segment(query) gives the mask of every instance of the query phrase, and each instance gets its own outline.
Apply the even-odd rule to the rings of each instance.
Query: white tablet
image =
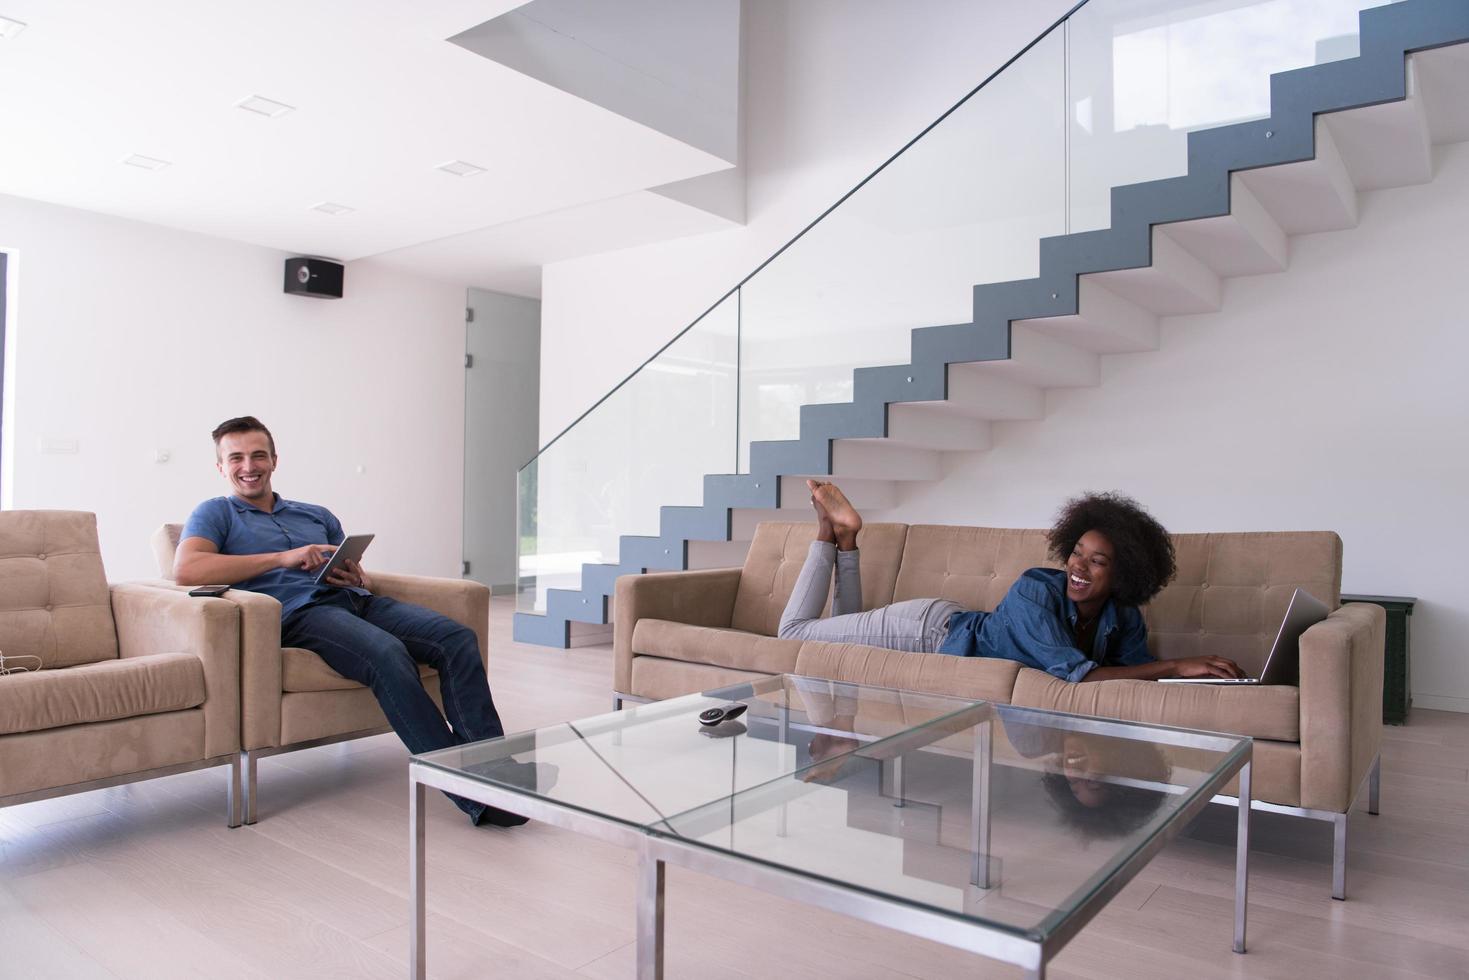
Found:
[[[314,581],[318,585],[327,584],[326,580],[333,570],[339,568],[347,561],[360,561],[368,546],[374,538],[374,534],[348,535],[342,543],[338,545],[330,558],[319,570]]]

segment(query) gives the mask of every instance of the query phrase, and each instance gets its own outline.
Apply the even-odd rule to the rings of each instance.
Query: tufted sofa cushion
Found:
[[[763,522],[757,527],[741,575],[730,625],[735,629],[770,636],[777,634],[781,616],[815,536],[816,528],[812,521],[798,522]],[[859,534],[864,610],[893,602],[893,591],[908,526],[897,524],[867,524]]]
[[[1161,659],[1208,655],[1229,657],[1249,672],[1258,672],[1268,654],[1295,588],[1301,586],[1333,610],[1339,605],[1342,541],[1333,532],[1236,532],[1211,534],[1179,534],[1173,536],[1178,562],[1178,577],[1142,610],[1148,628],[1150,652]]]
[[[994,610],[1016,580],[1029,568],[1057,564],[1047,559],[1046,533],[1040,530],[1006,529],[960,526],[915,525],[909,529],[895,588],[894,601],[918,598],[946,598],[972,610]]]
[[[0,511],[0,651],[7,656],[36,656],[47,669],[117,659],[118,644],[111,608],[111,599],[99,551],[95,514],[66,511]]]

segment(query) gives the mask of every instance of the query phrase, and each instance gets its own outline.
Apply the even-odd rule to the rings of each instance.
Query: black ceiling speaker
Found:
[[[344,268],[342,264],[323,259],[298,257],[285,260],[284,291],[289,294],[326,298],[339,298],[343,297]]]

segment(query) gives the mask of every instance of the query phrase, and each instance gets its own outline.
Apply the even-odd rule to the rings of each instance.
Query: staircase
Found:
[[[1410,0],[1361,12],[1359,56],[1271,75],[1269,117],[1189,132],[1186,175],[1112,188],[1111,227],[1040,239],[1038,277],[973,287],[973,321],[912,329],[910,363],[854,369],[851,401],[801,406],[798,439],[750,443],[746,473],[705,475],[701,506],[662,506],[657,536],[621,536],[617,564],[585,563],[578,588],[547,589],[543,610],[516,612],[515,640],[559,647],[570,645],[572,623],[605,624],[617,576],[739,562],[754,524],[782,506],[805,506],[804,476],[837,476],[859,508],[889,507],[894,479],[941,479],[943,453],[986,450],[990,421],[1043,418],[1046,389],[1099,384],[1101,355],[1156,350],[1161,316],[1217,310],[1222,304],[1224,278],[1282,271],[1288,266],[1290,236],[1355,227],[1359,192],[1430,181],[1433,145],[1469,140],[1469,0]]]

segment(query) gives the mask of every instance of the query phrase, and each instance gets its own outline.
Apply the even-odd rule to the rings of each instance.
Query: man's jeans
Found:
[[[338,673],[371,689],[393,729],[413,755],[505,734],[491,696],[475,633],[457,622],[419,606],[376,595],[361,595],[342,589],[292,613],[282,624],[282,646],[303,648],[315,652]],[[420,662],[436,669],[447,720],[422,685],[417,667]],[[457,805],[477,821],[484,811],[483,805],[451,796]]]

